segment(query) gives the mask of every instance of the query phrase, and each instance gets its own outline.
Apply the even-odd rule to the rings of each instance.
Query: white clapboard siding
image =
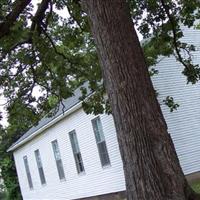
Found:
[[[189,173],[200,171],[200,84],[198,83],[194,85],[187,83],[186,77],[182,74],[183,66],[178,62],[176,60],[174,56],[172,56],[163,58],[157,65],[156,68],[160,73],[152,78],[153,82],[155,88],[159,94],[158,98],[161,105],[162,110],[167,123],[169,132],[173,139],[179,158],[182,167],[185,174],[191,174]],[[184,42],[195,45],[198,51],[193,53],[193,59],[195,64],[200,64],[200,30],[196,30],[183,27],[184,34],[184,38],[181,40]],[[163,104],[163,100],[167,96],[172,96],[175,102],[181,106],[175,111],[170,114],[169,108]]]
[[[32,199],[37,200],[50,200],[75,199],[121,191],[125,191],[125,185],[123,169],[113,120],[111,115],[100,115],[106,140],[109,156],[110,156],[111,166],[102,168],[100,161],[93,131],[91,121],[95,116],[91,115],[86,115],[82,109],[79,109],[42,133],[31,141],[14,151],[15,161],[21,190],[24,199],[28,200]],[[172,137],[183,169],[185,174],[200,171],[200,84],[194,85],[186,84],[186,77],[180,72],[184,69],[180,63],[176,62],[175,58],[173,56],[162,59],[156,67],[160,73],[152,78],[155,88],[159,94],[158,98],[166,120],[168,125],[168,130]],[[74,129],[76,130],[77,135],[85,169],[85,174],[78,175],[77,173],[68,133]],[[66,181],[60,181],[58,175],[51,144],[50,142],[57,139],[64,167]],[[194,44],[200,51],[200,31],[184,28],[184,41]],[[45,186],[41,186],[40,180],[35,159],[34,152],[38,148],[40,152],[47,184]],[[27,155],[34,187],[33,191],[29,189],[23,161],[23,155]],[[169,108],[164,105],[162,101],[167,96],[172,96],[180,106],[177,111],[170,113]],[[200,56],[199,51],[194,53],[194,59],[196,63],[200,63]]]
[[[104,115],[100,115],[107,145],[108,151],[110,157],[111,165],[104,168],[101,165],[93,131],[91,121],[95,116],[91,115],[86,115],[82,109],[75,112],[55,125],[27,144],[15,151],[14,153],[18,176],[22,193],[24,199],[46,199],[50,200],[63,199],[73,199],[98,195],[125,190],[124,174],[123,172],[122,163],[120,155],[112,116]],[[77,135],[85,169],[85,174],[78,175],[76,169],[75,163],[68,134],[72,129],[76,130]],[[66,181],[60,181],[58,175],[51,144],[51,142],[57,138],[65,171]],[[41,186],[40,180],[35,159],[34,151],[37,149],[41,150],[40,151],[42,161],[47,184],[45,186]],[[26,175],[23,160],[23,155],[27,155],[33,183],[34,190],[29,189]]]

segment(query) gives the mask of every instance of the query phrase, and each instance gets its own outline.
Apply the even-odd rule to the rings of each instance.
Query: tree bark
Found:
[[[82,0],[83,7],[87,13],[90,20],[91,27],[96,44],[102,70],[104,81],[109,98],[116,127],[118,140],[123,163],[126,183],[127,195],[127,200],[179,200],[200,199],[197,195],[195,195],[188,185],[182,170],[171,138],[167,131],[167,127],[158,102],[150,79],[142,50],[125,0]]]

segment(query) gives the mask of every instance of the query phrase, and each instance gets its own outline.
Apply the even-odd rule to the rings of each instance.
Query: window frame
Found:
[[[75,129],[73,130],[68,133],[71,146],[71,148],[72,150],[75,163],[77,172],[79,174],[83,174],[85,173],[85,169],[83,161],[82,156],[80,149],[80,148],[77,136],[76,130]],[[74,135],[75,137],[72,136]],[[74,139],[73,141],[71,140]],[[81,169],[82,167],[82,171]]]
[[[38,171],[40,178],[41,185],[46,185],[46,180],[45,176],[42,162],[41,157],[41,155],[39,149],[36,149],[34,152],[37,165]],[[38,155],[37,153],[38,151]]]
[[[60,181],[62,181],[66,180],[65,175],[65,173],[63,163],[61,157],[60,148],[59,150],[58,140],[56,139],[51,142],[53,151],[54,157],[56,164],[58,174]],[[57,146],[57,153],[54,148],[54,144],[58,145]]]
[[[98,116],[91,120],[91,121],[95,138],[98,151],[101,164],[103,168],[107,166],[110,166],[111,164],[109,155],[106,142],[104,133],[102,124],[100,116]],[[105,148],[103,152],[101,147]],[[98,127],[97,121],[99,121],[99,125]]]
[[[30,191],[31,190],[33,190],[34,189],[33,184],[33,182],[30,170],[28,159],[27,155],[23,156],[24,165],[26,173],[28,183]]]

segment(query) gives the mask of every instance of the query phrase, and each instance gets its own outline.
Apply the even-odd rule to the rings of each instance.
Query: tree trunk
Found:
[[[127,200],[173,200],[200,199],[192,191],[188,185],[178,160],[173,143],[167,131],[167,127],[157,100],[155,94],[148,72],[143,53],[128,10],[125,0],[82,0],[82,4],[89,17],[94,38],[96,43],[103,74],[104,81],[109,98],[116,127],[118,140],[123,163],[126,183],[127,195]]]

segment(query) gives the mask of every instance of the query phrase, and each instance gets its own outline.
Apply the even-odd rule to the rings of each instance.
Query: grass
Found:
[[[199,193],[200,193],[200,181],[196,182],[195,182],[191,184],[192,189],[196,192]]]

